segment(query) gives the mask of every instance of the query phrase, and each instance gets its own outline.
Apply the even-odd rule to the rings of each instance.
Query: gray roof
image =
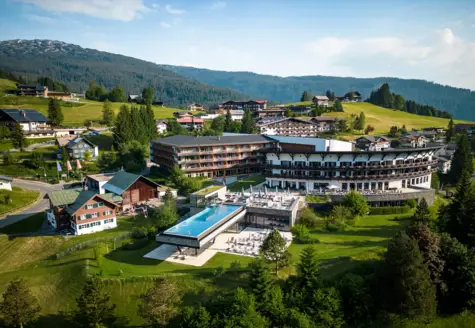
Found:
[[[90,141],[85,138],[79,137],[77,137],[69,141],[66,145],[66,147],[70,147],[81,142],[82,141],[88,144],[92,147],[96,147],[97,146]]]
[[[9,182],[13,181],[13,178],[12,177],[0,175],[0,180],[5,181],[11,181]]]
[[[272,139],[281,143],[297,144],[304,145],[309,145],[316,146],[321,145],[321,141],[326,139],[316,138],[309,138],[290,136],[268,136],[268,138]]]
[[[196,146],[228,145],[238,144],[255,143],[269,143],[269,140],[263,136],[259,135],[239,134],[241,135],[229,136],[223,136],[219,137],[213,136],[197,136],[177,135],[164,138],[159,140],[151,141],[154,143],[158,143],[166,145],[179,147]]]
[[[140,175],[135,174],[124,171],[120,171],[103,186],[104,189],[114,193],[120,195],[132,185],[136,181],[141,178],[145,179],[158,187],[158,184]]]
[[[1,111],[12,119],[17,122],[47,122],[48,120],[45,116],[34,109],[20,109],[6,108],[2,108],[0,111]]]

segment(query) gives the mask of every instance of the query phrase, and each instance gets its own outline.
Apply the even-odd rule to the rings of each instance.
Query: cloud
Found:
[[[173,8],[171,5],[167,4],[165,7],[165,9],[168,13],[173,14],[179,15],[184,13],[186,12],[185,10]]]
[[[163,28],[171,28],[172,25],[166,22],[162,21],[161,23],[160,21],[160,26]]]
[[[26,15],[25,14],[25,18],[31,21],[33,21],[44,24],[50,24],[54,22],[54,21],[52,18],[45,16],[30,14]]]
[[[218,1],[214,3],[213,3],[211,7],[212,10],[221,9],[225,8],[227,4],[226,2],[222,1]]]
[[[78,13],[104,19],[118,20],[126,22],[143,17],[141,15],[151,10],[147,7],[146,7],[143,0],[17,0],[26,3],[33,4],[47,11],[58,13],[66,12],[71,13]]]
[[[331,37],[322,38],[302,44],[303,48],[317,66],[326,71],[318,73],[336,75],[332,70],[338,71],[342,75],[365,76],[385,76],[414,77],[438,81],[461,87],[475,89],[475,43],[458,37],[454,33],[449,27],[435,31],[424,39],[414,39],[394,37],[386,37],[355,39]]]

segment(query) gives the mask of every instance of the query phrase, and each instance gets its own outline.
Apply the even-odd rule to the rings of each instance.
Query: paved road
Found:
[[[37,181],[30,181],[24,180],[14,179],[12,185],[25,189],[36,190],[40,191],[40,201],[34,204],[28,208],[14,214],[8,215],[6,217],[0,218],[0,228],[1,228],[24,219],[36,213],[42,212],[49,208],[48,202],[45,198],[45,195],[49,192],[63,189],[63,184],[52,185]]]

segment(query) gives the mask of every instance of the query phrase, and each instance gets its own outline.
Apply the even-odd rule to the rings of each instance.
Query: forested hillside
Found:
[[[235,90],[256,98],[269,99],[285,103],[298,101],[305,90],[310,90],[315,95],[324,95],[327,89],[333,90],[338,97],[349,91],[359,91],[364,99],[368,98],[372,90],[379,88],[384,82],[389,83],[393,92],[401,95],[407,100],[412,100],[419,104],[433,106],[438,109],[452,113],[457,119],[470,120],[475,120],[475,92],[468,90],[446,86],[422,80],[412,80],[385,77],[373,78],[364,78],[317,76],[289,77],[285,78],[248,72],[235,72],[217,71],[187,67],[166,65],[165,67],[185,76],[193,78],[205,83]]]
[[[103,52],[57,41],[41,40],[13,40],[0,42],[0,68],[21,76],[30,81],[40,76],[48,76],[55,80],[64,82],[69,89],[77,92],[86,90],[89,85],[90,81],[94,80],[109,90],[119,85],[124,89],[126,93],[135,94],[141,93],[144,87],[154,87],[156,98],[170,106],[184,106],[191,103],[201,103],[205,105],[209,105],[230,100],[247,99],[247,96],[231,90],[208,85],[189,78],[184,77],[159,65],[130,57]]]

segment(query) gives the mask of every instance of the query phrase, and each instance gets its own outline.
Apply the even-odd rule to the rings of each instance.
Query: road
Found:
[[[42,212],[49,208],[49,205],[47,199],[45,199],[45,195],[49,192],[63,189],[63,184],[52,185],[37,181],[29,181],[25,180],[13,179],[12,185],[25,189],[36,190],[40,191],[40,200],[36,203],[29,207],[21,211],[14,214],[7,215],[6,217],[0,218],[0,228],[1,228],[14,223],[22,220],[36,213]]]

